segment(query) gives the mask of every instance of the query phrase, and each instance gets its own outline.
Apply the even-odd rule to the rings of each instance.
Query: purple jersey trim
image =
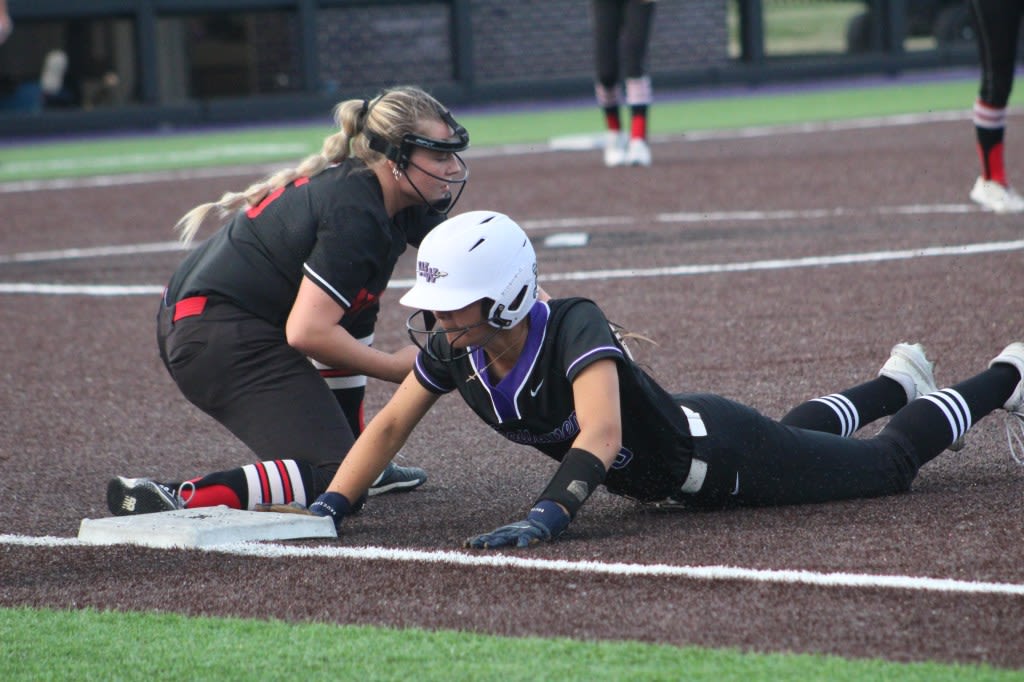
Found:
[[[623,358],[623,354],[621,350],[615,346],[601,346],[590,350],[578,358],[566,369],[566,376],[571,378],[575,367],[588,358],[598,353],[605,353],[611,351]]]
[[[454,386],[445,386],[438,383],[431,377],[422,364],[421,357],[423,352],[421,351],[417,356],[415,362],[415,373],[421,384],[425,384],[425,387],[439,393],[447,393],[454,390]]]
[[[546,336],[550,307],[545,303],[536,303],[529,313],[529,332],[522,352],[513,369],[495,386],[491,383],[487,366],[487,359],[482,348],[475,348],[470,357],[471,365],[481,379],[484,388],[489,394],[494,411],[500,423],[521,419],[522,415],[517,404],[518,398],[525,386],[530,375],[538,360],[542,346]]]

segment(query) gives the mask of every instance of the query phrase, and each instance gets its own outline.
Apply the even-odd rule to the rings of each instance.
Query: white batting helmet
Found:
[[[403,305],[428,311],[456,311],[483,298],[493,302],[486,314],[488,324],[499,329],[514,326],[526,317],[538,297],[536,256],[529,238],[519,225],[506,215],[492,211],[471,211],[446,220],[428,233],[418,249],[416,284],[399,300]]]

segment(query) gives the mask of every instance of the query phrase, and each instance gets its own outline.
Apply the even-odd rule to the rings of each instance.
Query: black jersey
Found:
[[[379,309],[378,300],[390,280],[395,264],[408,243],[417,246],[424,235],[444,218],[429,214],[426,206],[413,207],[400,212],[392,221],[385,211],[381,187],[375,175],[359,160],[351,159],[309,178],[301,178],[267,196],[260,204],[238,214],[186,258],[171,279],[166,296],[169,303],[197,294],[221,296],[254,315],[283,327],[305,274],[346,310],[340,325],[358,338],[372,332]]]
[[[613,358],[617,362],[624,443],[604,482],[610,492],[645,501],[662,499],[679,490],[689,472],[693,446],[687,418],[676,401],[626,355],[600,309],[590,300],[575,298],[536,303],[529,314],[529,331],[525,347],[514,368],[495,385],[489,376],[483,351],[478,348],[462,359],[444,363],[421,351],[414,369],[418,381],[429,391],[441,394],[457,389],[471,409],[500,434],[517,443],[530,445],[560,462],[579,432],[572,388],[573,379],[587,366],[602,358]],[[436,357],[450,357],[447,340],[442,334],[431,339]]]

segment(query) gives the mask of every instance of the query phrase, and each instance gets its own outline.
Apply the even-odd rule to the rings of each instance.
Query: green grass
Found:
[[[253,128],[227,132],[179,133],[155,133],[130,137],[99,137],[88,141],[31,143],[0,147],[0,181],[83,176],[242,164],[273,163],[290,164],[319,149],[322,138],[331,132],[328,126],[309,125]],[[828,89],[790,94],[759,94],[755,91],[748,95],[656,101],[651,114],[651,134],[680,134],[689,131],[953,110],[969,111],[977,88],[975,80],[959,80],[940,83],[901,84],[843,89]],[[602,122],[595,105],[504,112],[456,114],[469,131],[475,148],[507,144],[542,143],[554,137],[600,131]]]
[[[628,642],[583,642],[560,638],[505,638],[447,631],[403,630],[226,618],[190,618],[174,614],[16,609],[0,609],[0,631],[4,632],[0,663],[5,680],[89,680],[93,679],[242,680],[372,679],[377,680],[560,680],[677,680],[723,682],[734,680],[753,682],[785,680],[822,681],[902,680],[927,682],[1021,680],[1019,673],[987,667],[938,665],[933,663],[899,664],[872,660],[851,661],[829,656],[771,654],[767,655]]]

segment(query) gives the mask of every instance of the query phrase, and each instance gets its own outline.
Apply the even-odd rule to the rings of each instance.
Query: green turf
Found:
[[[316,125],[249,128],[234,132],[158,133],[128,137],[98,137],[88,141],[31,143],[0,147],[0,181],[69,177],[242,164],[269,163],[290,164],[319,149],[320,142],[330,131],[330,127]],[[654,104],[650,127],[652,135],[679,134],[689,131],[957,110],[969,111],[978,85],[969,79],[941,83],[907,84],[841,89],[828,89],[784,95],[751,93],[746,96],[677,98]],[[602,121],[595,106],[583,105],[522,111],[456,114],[469,130],[474,147],[544,142],[553,137],[601,131]]]
[[[870,680],[945,681],[1021,680],[1020,673],[986,667],[941,665],[930,663],[906,664],[809,655],[759,654],[626,642],[599,642],[554,638],[505,638],[447,631],[404,630],[225,618],[190,618],[174,614],[100,612],[93,610],[58,611],[0,608],[0,631],[4,632],[0,655],[0,666],[5,680],[301,680],[316,679],[365,680],[557,680],[561,682],[609,680],[767,681],[788,680],[841,682]]]

